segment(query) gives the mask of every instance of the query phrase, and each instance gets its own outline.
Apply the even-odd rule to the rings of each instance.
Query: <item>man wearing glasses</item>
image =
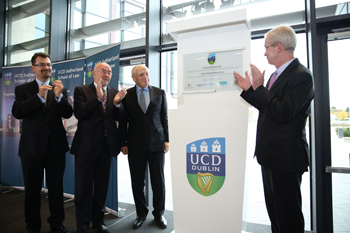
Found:
[[[240,97],[259,110],[255,154],[258,162],[261,166],[265,198],[266,205],[271,223],[272,233],[304,233],[304,219],[302,211],[302,204],[300,187],[303,173],[308,170],[309,163],[308,159],[309,153],[305,130],[306,120],[310,113],[310,104],[314,96],[313,76],[309,70],[300,63],[298,59],[294,57],[294,51],[296,47],[296,35],[292,28],[285,26],[279,26],[269,31],[265,38],[265,55],[269,63],[275,66],[277,70],[270,78],[266,87],[263,86],[265,70],[261,73],[257,66],[251,65],[252,82],[246,71],[245,78],[234,72],[237,83],[243,90]]]
[[[12,113],[15,118],[23,120],[21,137],[19,147],[19,155],[21,159],[25,190],[25,214],[26,228],[29,233],[35,232],[39,232],[41,228],[41,219],[40,215],[41,197],[40,193],[42,188],[43,178],[45,169],[50,215],[47,220],[51,227],[51,232],[56,233],[69,233],[62,223],[65,218],[63,202],[63,178],[65,167],[65,154],[69,149],[65,130],[62,123],[62,117],[67,119],[71,117],[73,110],[68,101],[67,91],[59,79],[50,84],[50,77],[52,73],[51,63],[49,55],[44,53],[35,53],[31,59],[32,65],[32,69],[36,77],[34,81],[20,85],[15,88],[15,101],[12,108]]]
[[[100,233],[111,232],[104,222],[105,202],[107,194],[110,172],[111,160],[111,156],[117,156],[120,151],[119,135],[116,123],[119,119],[119,113],[120,101],[126,96],[126,90],[119,91],[114,88],[108,86],[112,76],[112,71],[110,66],[105,63],[97,63],[93,72],[94,81],[93,83],[76,87],[74,93],[74,112],[75,116],[78,120],[78,127],[72,144],[71,153],[75,155],[75,199],[76,217],[77,233],[84,233],[88,232],[90,224]]]

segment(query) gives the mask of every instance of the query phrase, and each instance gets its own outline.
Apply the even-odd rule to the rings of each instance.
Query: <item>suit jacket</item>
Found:
[[[128,146],[129,155],[142,153],[146,151],[155,152],[164,151],[164,142],[169,142],[168,124],[167,105],[166,96],[164,90],[158,88],[153,86],[149,86],[150,102],[146,113],[144,113],[139,105],[136,90],[136,86],[135,86],[127,90],[128,93],[122,102],[126,114],[121,124],[121,129],[128,134],[122,133],[127,136],[123,140],[123,144]],[[126,127],[128,122],[128,128]]]
[[[306,137],[305,128],[306,120],[310,113],[310,105],[311,101],[314,97],[314,90],[313,77],[310,71],[300,63],[296,58],[282,73],[275,82],[269,91],[263,86],[258,87],[255,91],[251,88],[241,93],[241,97],[253,106],[259,110],[259,114],[257,130],[255,154],[259,163],[263,166],[273,169],[294,172],[302,172],[307,171],[309,163],[309,151]]]
[[[101,102],[97,99],[95,83],[93,83],[76,87],[74,93],[74,112],[75,116],[78,120],[78,127],[73,140],[71,150],[71,154],[78,156],[83,156],[87,160],[92,160],[96,158],[101,150],[105,136],[112,156],[117,156],[120,151],[120,144],[118,134],[117,121],[119,118],[119,110],[113,103],[113,99],[118,92],[115,88],[107,87],[107,97],[106,112],[104,112]]]
[[[25,158],[44,157],[47,151],[48,144],[50,144],[55,155],[62,156],[69,150],[69,148],[66,136],[66,132],[62,123],[62,117],[67,119],[71,117],[73,110],[67,99],[67,92],[65,88],[62,92],[63,96],[58,104],[56,100],[53,91],[48,91],[46,103],[46,107],[41,101],[37,94],[39,89],[36,80],[35,81],[20,85],[15,88],[15,101],[12,108],[12,115],[18,119],[23,119],[22,130],[19,147],[19,156]]]

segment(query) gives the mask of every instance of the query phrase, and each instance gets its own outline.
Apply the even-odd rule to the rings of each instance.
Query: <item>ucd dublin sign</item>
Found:
[[[195,191],[204,196],[209,196],[214,194],[218,192],[224,184],[225,178],[225,138],[207,138],[188,143],[186,146],[186,151],[187,177],[190,184]]]

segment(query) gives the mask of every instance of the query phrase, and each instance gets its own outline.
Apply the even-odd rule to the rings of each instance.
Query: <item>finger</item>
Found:
[[[234,76],[237,81],[239,81],[237,80],[242,78],[242,76],[238,74],[238,73],[234,71]]]
[[[248,71],[246,71],[245,74],[246,78],[250,79],[249,78]]]
[[[52,90],[52,87],[48,85],[44,86],[42,86],[42,89],[47,90]]]

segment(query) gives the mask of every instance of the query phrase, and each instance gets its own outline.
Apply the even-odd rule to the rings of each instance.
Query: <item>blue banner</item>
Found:
[[[3,129],[1,133],[2,137],[1,158],[0,162],[1,170],[1,184],[12,186],[24,186],[20,157],[18,155],[18,148],[21,130],[21,121],[14,118],[11,113],[13,103],[15,99],[15,95],[14,91],[16,86],[22,84],[33,81],[36,77],[30,66],[25,66],[21,67],[13,67],[9,68],[3,67],[2,85],[1,116],[1,124]],[[119,66],[120,44],[85,58],[54,63],[52,68],[53,72],[50,80],[52,83],[56,80],[61,80],[64,86],[67,90],[69,101],[73,106],[74,87],[85,84],[89,84],[93,82],[92,71],[95,65],[101,62],[107,63],[111,66],[113,74],[109,85],[117,89],[119,80]],[[111,175],[107,197],[106,206],[117,211],[118,207],[117,172],[117,158],[112,159]],[[66,155],[66,167],[64,177],[64,193],[74,194],[74,178],[75,164],[74,156],[67,152]],[[70,147],[77,127],[77,119],[73,116],[68,119],[62,119],[65,128],[67,132],[67,137]],[[86,77],[83,76],[86,71]]]
[[[119,66],[120,48],[120,44],[117,45],[100,52],[90,56],[86,58],[86,75],[85,84],[89,84],[93,82],[93,77],[92,72],[96,64],[103,62],[103,63],[107,63],[111,67],[112,71],[112,77],[110,81],[109,86],[113,87],[118,89],[119,77]],[[117,174],[117,159],[112,157],[111,169],[111,173],[109,182],[109,186],[106,201],[106,206],[114,210],[118,210],[118,197]]]
[[[56,80],[61,80],[63,85],[67,89],[68,99],[73,108],[74,100],[74,90],[76,86],[83,85],[84,81],[84,77],[85,59],[72,60],[56,63],[54,63],[52,69],[53,71],[50,80],[52,83]],[[64,177],[64,193],[74,194],[74,186],[75,164],[75,157],[67,151],[66,156],[66,165]],[[77,128],[78,121],[73,114],[71,118],[67,119],[63,119],[63,124],[66,130],[68,142],[70,147]]]
[[[3,81],[2,86],[1,117],[1,124],[3,128],[1,133],[2,137],[1,158],[1,185],[24,186],[20,157],[18,155],[18,148],[21,130],[21,121],[12,116],[12,106],[15,99],[15,95],[14,91],[16,86],[22,84],[30,82],[36,78],[30,66],[24,66],[20,67],[2,68],[3,73],[2,78]]]
[[[92,72],[96,64],[101,63],[101,62],[106,63],[111,66],[112,72],[112,77],[109,86],[113,87],[117,89],[118,89],[119,77],[119,68],[120,48],[120,44],[117,45],[100,52],[90,56],[86,58],[86,75],[85,84],[89,84],[93,82],[93,77]]]

